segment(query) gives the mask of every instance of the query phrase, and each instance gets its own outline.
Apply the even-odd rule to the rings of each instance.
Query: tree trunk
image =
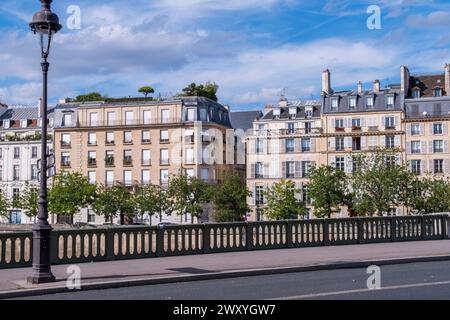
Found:
[[[124,225],[125,223],[125,217],[123,213],[124,212],[120,212],[120,225]]]

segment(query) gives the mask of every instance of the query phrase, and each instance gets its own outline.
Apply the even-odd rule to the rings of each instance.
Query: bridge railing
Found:
[[[51,236],[52,264],[65,264],[172,256],[240,251],[356,244],[448,239],[449,214],[438,215],[393,217],[381,217],[334,219],[299,220],[260,222],[251,222],[187,225],[158,227],[154,226],[140,226],[78,230],[54,230]],[[0,269],[32,266],[32,248],[33,236],[31,232],[21,233],[0,233]]]

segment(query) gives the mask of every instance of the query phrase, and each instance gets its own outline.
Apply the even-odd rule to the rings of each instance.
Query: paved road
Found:
[[[221,300],[230,299],[234,300],[259,299],[290,299],[294,300],[309,299],[450,299],[450,262],[432,262],[385,266],[381,267],[381,290],[367,290],[367,280],[369,276],[364,269],[347,269],[327,271],[321,271],[241,278],[180,283],[173,284],[133,287],[69,293],[34,297],[29,299],[43,299],[76,300],[80,299],[137,300]]]

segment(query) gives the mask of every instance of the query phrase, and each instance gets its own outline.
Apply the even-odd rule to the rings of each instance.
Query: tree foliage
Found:
[[[312,169],[310,176],[310,181],[308,185],[308,192],[310,197],[313,201],[314,213],[316,217],[321,218],[325,217],[330,218],[332,214],[340,211],[340,207],[348,202],[349,198],[347,191],[347,179],[346,175],[342,170],[338,170],[334,167],[330,166],[320,166],[320,167]]]
[[[247,197],[251,196],[251,192],[247,189],[246,185],[242,181],[238,173],[234,172],[227,172],[224,176],[224,181],[220,184],[214,187],[213,190],[212,199],[214,207],[214,217],[217,222],[226,222],[243,221],[246,215],[250,210],[247,204]]]
[[[97,101],[101,101],[105,100],[106,97],[102,96],[99,92],[93,92],[86,94],[77,96],[75,100],[77,102],[82,102]]]
[[[39,188],[28,183],[26,183],[24,188],[21,192],[19,199],[19,204],[18,208],[22,209],[25,214],[28,218],[34,218],[38,215],[39,209],[38,201],[39,199]]]
[[[206,82],[208,83],[196,85],[196,83],[192,83],[182,90],[182,93],[179,95],[186,96],[199,96],[208,98],[214,101],[218,101],[217,92],[219,88],[219,87],[216,83]]]
[[[163,213],[170,215],[171,202],[167,195],[167,191],[159,186],[151,185],[146,186],[142,187],[136,189],[134,195],[134,200],[137,213],[142,216],[146,214],[150,216],[150,223],[151,221],[151,217],[155,215],[160,215]]]
[[[99,186],[97,189],[95,201],[93,202],[92,207],[93,211],[98,215],[103,215],[106,221],[110,220],[119,214],[120,218],[120,224],[122,225],[126,223],[125,218],[131,219],[134,218],[136,210],[136,204],[133,197],[131,192],[127,187],[118,185],[110,188],[103,186]]]
[[[49,203],[49,211],[54,214],[68,216],[72,216],[81,210],[80,209],[88,207],[94,201],[96,192],[96,186],[89,183],[88,178],[78,172],[72,173],[65,173],[67,172],[57,175],[53,179],[53,185],[49,191],[48,197]]]
[[[0,190],[0,216],[9,218],[9,214],[10,202],[3,190]]]
[[[145,98],[146,97],[150,94],[153,94],[155,91],[153,87],[149,86],[145,86],[141,87],[138,91],[140,93],[144,94]]]
[[[283,179],[279,183],[275,183],[263,193],[267,200],[267,205],[264,209],[265,214],[269,219],[276,220],[294,219],[304,215],[308,212],[301,200],[297,199],[297,195],[301,190],[296,189],[293,181]]]
[[[416,213],[423,214],[450,212],[450,180],[446,179],[434,178],[429,176],[421,179],[417,179],[414,183],[414,190],[411,205],[413,209]]]

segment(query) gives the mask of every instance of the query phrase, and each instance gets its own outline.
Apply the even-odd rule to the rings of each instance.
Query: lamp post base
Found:
[[[51,273],[45,273],[34,275],[31,276],[27,278],[27,283],[33,285],[43,284],[55,282],[56,280],[55,276],[50,272]]]
[[[46,283],[55,282],[55,277],[51,271],[51,252],[50,248],[51,244],[51,234],[52,228],[47,222],[39,221],[33,228],[33,261],[32,272],[31,276],[27,278],[28,284],[41,284]]]

